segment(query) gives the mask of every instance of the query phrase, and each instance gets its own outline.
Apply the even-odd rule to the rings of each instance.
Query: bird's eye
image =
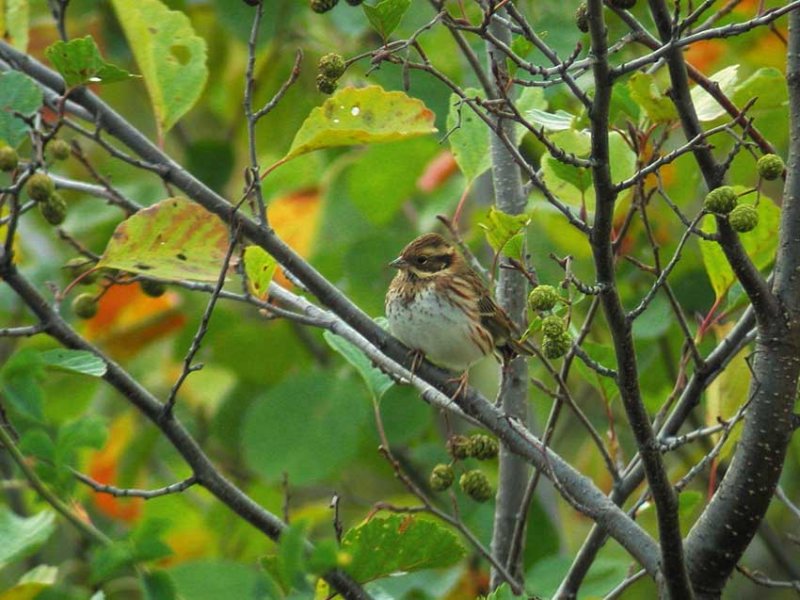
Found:
[[[417,264],[423,265],[424,264],[428,261],[427,257],[423,256],[421,256],[417,258]]]

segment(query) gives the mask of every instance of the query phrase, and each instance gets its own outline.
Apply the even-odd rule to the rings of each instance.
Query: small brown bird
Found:
[[[510,318],[496,303],[478,275],[468,265],[459,252],[440,235],[431,233],[420,236],[405,247],[399,257],[389,264],[399,270],[390,285],[386,296],[385,309],[391,332],[407,346],[422,353],[432,362],[455,371],[464,371],[487,354],[494,352],[505,363],[517,355],[531,353],[516,340],[517,330]]]

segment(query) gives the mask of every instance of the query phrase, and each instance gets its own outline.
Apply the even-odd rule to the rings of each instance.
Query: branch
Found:
[[[696,370],[687,383],[673,410],[659,431],[657,440],[661,443],[675,436],[694,408],[699,404],[702,393],[717,377],[748,340],[755,323],[753,312],[750,308],[742,316],[734,327],[709,355],[703,363],[703,367]],[[593,527],[576,556],[568,572],[554,597],[559,598],[569,598],[575,595],[598,552],[602,547],[607,537],[599,527]],[[644,480],[644,470],[636,455],[625,469],[624,478],[613,488],[610,498],[616,505],[622,505]]]
[[[144,165],[156,164],[165,179],[230,225],[236,224],[244,236],[270,253],[290,273],[346,323],[380,352],[410,371],[411,361],[408,349],[382,329],[270,230],[263,228],[233,209],[232,205],[203,184],[165,154],[137,130],[87,89],[74,91],[73,100],[93,116],[94,121],[144,159]],[[510,449],[547,473],[549,477],[556,477],[572,497],[582,497],[582,504],[622,546],[626,548],[653,577],[659,573],[658,549],[652,539],[593,484],[556,455],[545,451],[540,442],[523,427],[514,426],[505,414],[473,390],[469,388],[454,401],[465,413],[476,419],[503,441]],[[171,424],[164,432],[187,447],[187,457],[202,467],[204,477],[195,469],[199,481],[222,500],[234,506],[246,520],[277,535],[282,524],[250,500],[213,470],[206,457],[181,427]],[[60,76],[0,40],[0,58],[8,61],[41,83],[58,90],[64,90]],[[132,379],[123,377],[111,367],[108,374],[152,420],[162,407]],[[425,361],[416,369],[416,376],[428,385],[449,397],[455,396],[457,384],[450,379],[450,374]],[[92,348],[70,329],[69,334],[58,338],[69,347]],[[52,312],[43,299],[31,301],[48,321]],[[336,576],[339,583],[348,584]],[[36,297],[36,291],[27,286]]]
[[[0,423],[0,446],[4,447],[12,459],[18,466],[33,488],[45,502],[49,504],[86,538],[94,543],[102,545],[110,545],[111,541],[105,534],[83,518],[74,513],[72,509],[42,482],[26,458],[19,450],[7,431],[4,423]]]
[[[678,517],[678,501],[669,479],[641,396],[635,346],[633,342],[631,323],[626,317],[615,283],[616,277],[612,244],[613,216],[617,194],[611,179],[608,132],[609,109],[612,87],[607,54],[607,33],[603,15],[603,4],[601,0],[590,0],[588,4],[591,47],[595,60],[592,68],[596,93],[590,111],[592,156],[594,163],[592,174],[596,196],[596,214],[591,236],[591,242],[598,284],[603,287],[599,297],[610,328],[618,364],[618,385],[624,406],[644,467],[656,507],[661,549],[663,583],[671,598],[691,599],[693,595],[687,572]]]
[[[719,593],[755,534],[766,511],[779,480],[789,443],[794,430],[793,408],[800,376],[800,284],[800,252],[796,246],[800,228],[799,184],[797,174],[792,172],[800,158],[800,111],[796,105],[800,98],[800,10],[790,13],[787,79],[789,85],[790,125],[790,167],[784,194],[773,288],[776,296],[769,296],[776,310],[764,320],[763,309],[752,300],[759,327],[752,369],[753,374],[750,391],[753,399],[733,461],[716,493],[687,538],[687,555],[690,560],[693,581],[700,582],[709,593]]]
[[[161,430],[192,469],[196,482],[204,487],[223,503],[245,520],[274,540],[279,538],[286,526],[281,520],[267,511],[219,473],[194,439],[177,419],[161,419],[165,407],[123,369],[76,333],[74,329],[55,312],[38,292],[18,271],[5,254],[0,253],[0,275],[6,284],[11,287],[43,324],[46,333],[68,348],[87,351],[104,361],[107,367],[104,379],[110,384]],[[335,570],[324,575],[325,579],[346,598],[364,600],[371,598],[360,586],[341,571]]]
[[[179,482],[160,488],[151,490],[147,490],[131,488],[121,488],[114,486],[100,483],[89,477],[77,471],[73,471],[74,476],[80,481],[95,491],[95,492],[109,494],[116,497],[139,497],[147,500],[166,495],[182,492],[197,483],[196,477],[191,476]]]

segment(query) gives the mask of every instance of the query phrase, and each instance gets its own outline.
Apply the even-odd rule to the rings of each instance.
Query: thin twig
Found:
[[[182,492],[197,483],[196,476],[191,476],[181,481],[164,487],[150,490],[131,488],[122,488],[98,482],[80,472],[73,470],[74,476],[80,481],[95,491],[95,492],[108,494],[117,497],[138,497],[147,500],[158,497]]]

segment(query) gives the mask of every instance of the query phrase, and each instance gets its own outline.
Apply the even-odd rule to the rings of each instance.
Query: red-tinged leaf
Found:
[[[222,221],[197,204],[185,198],[169,198],[136,213],[118,226],[97,266],[112,268],[168,280],[218,281],[229,243],[229,233]]]

